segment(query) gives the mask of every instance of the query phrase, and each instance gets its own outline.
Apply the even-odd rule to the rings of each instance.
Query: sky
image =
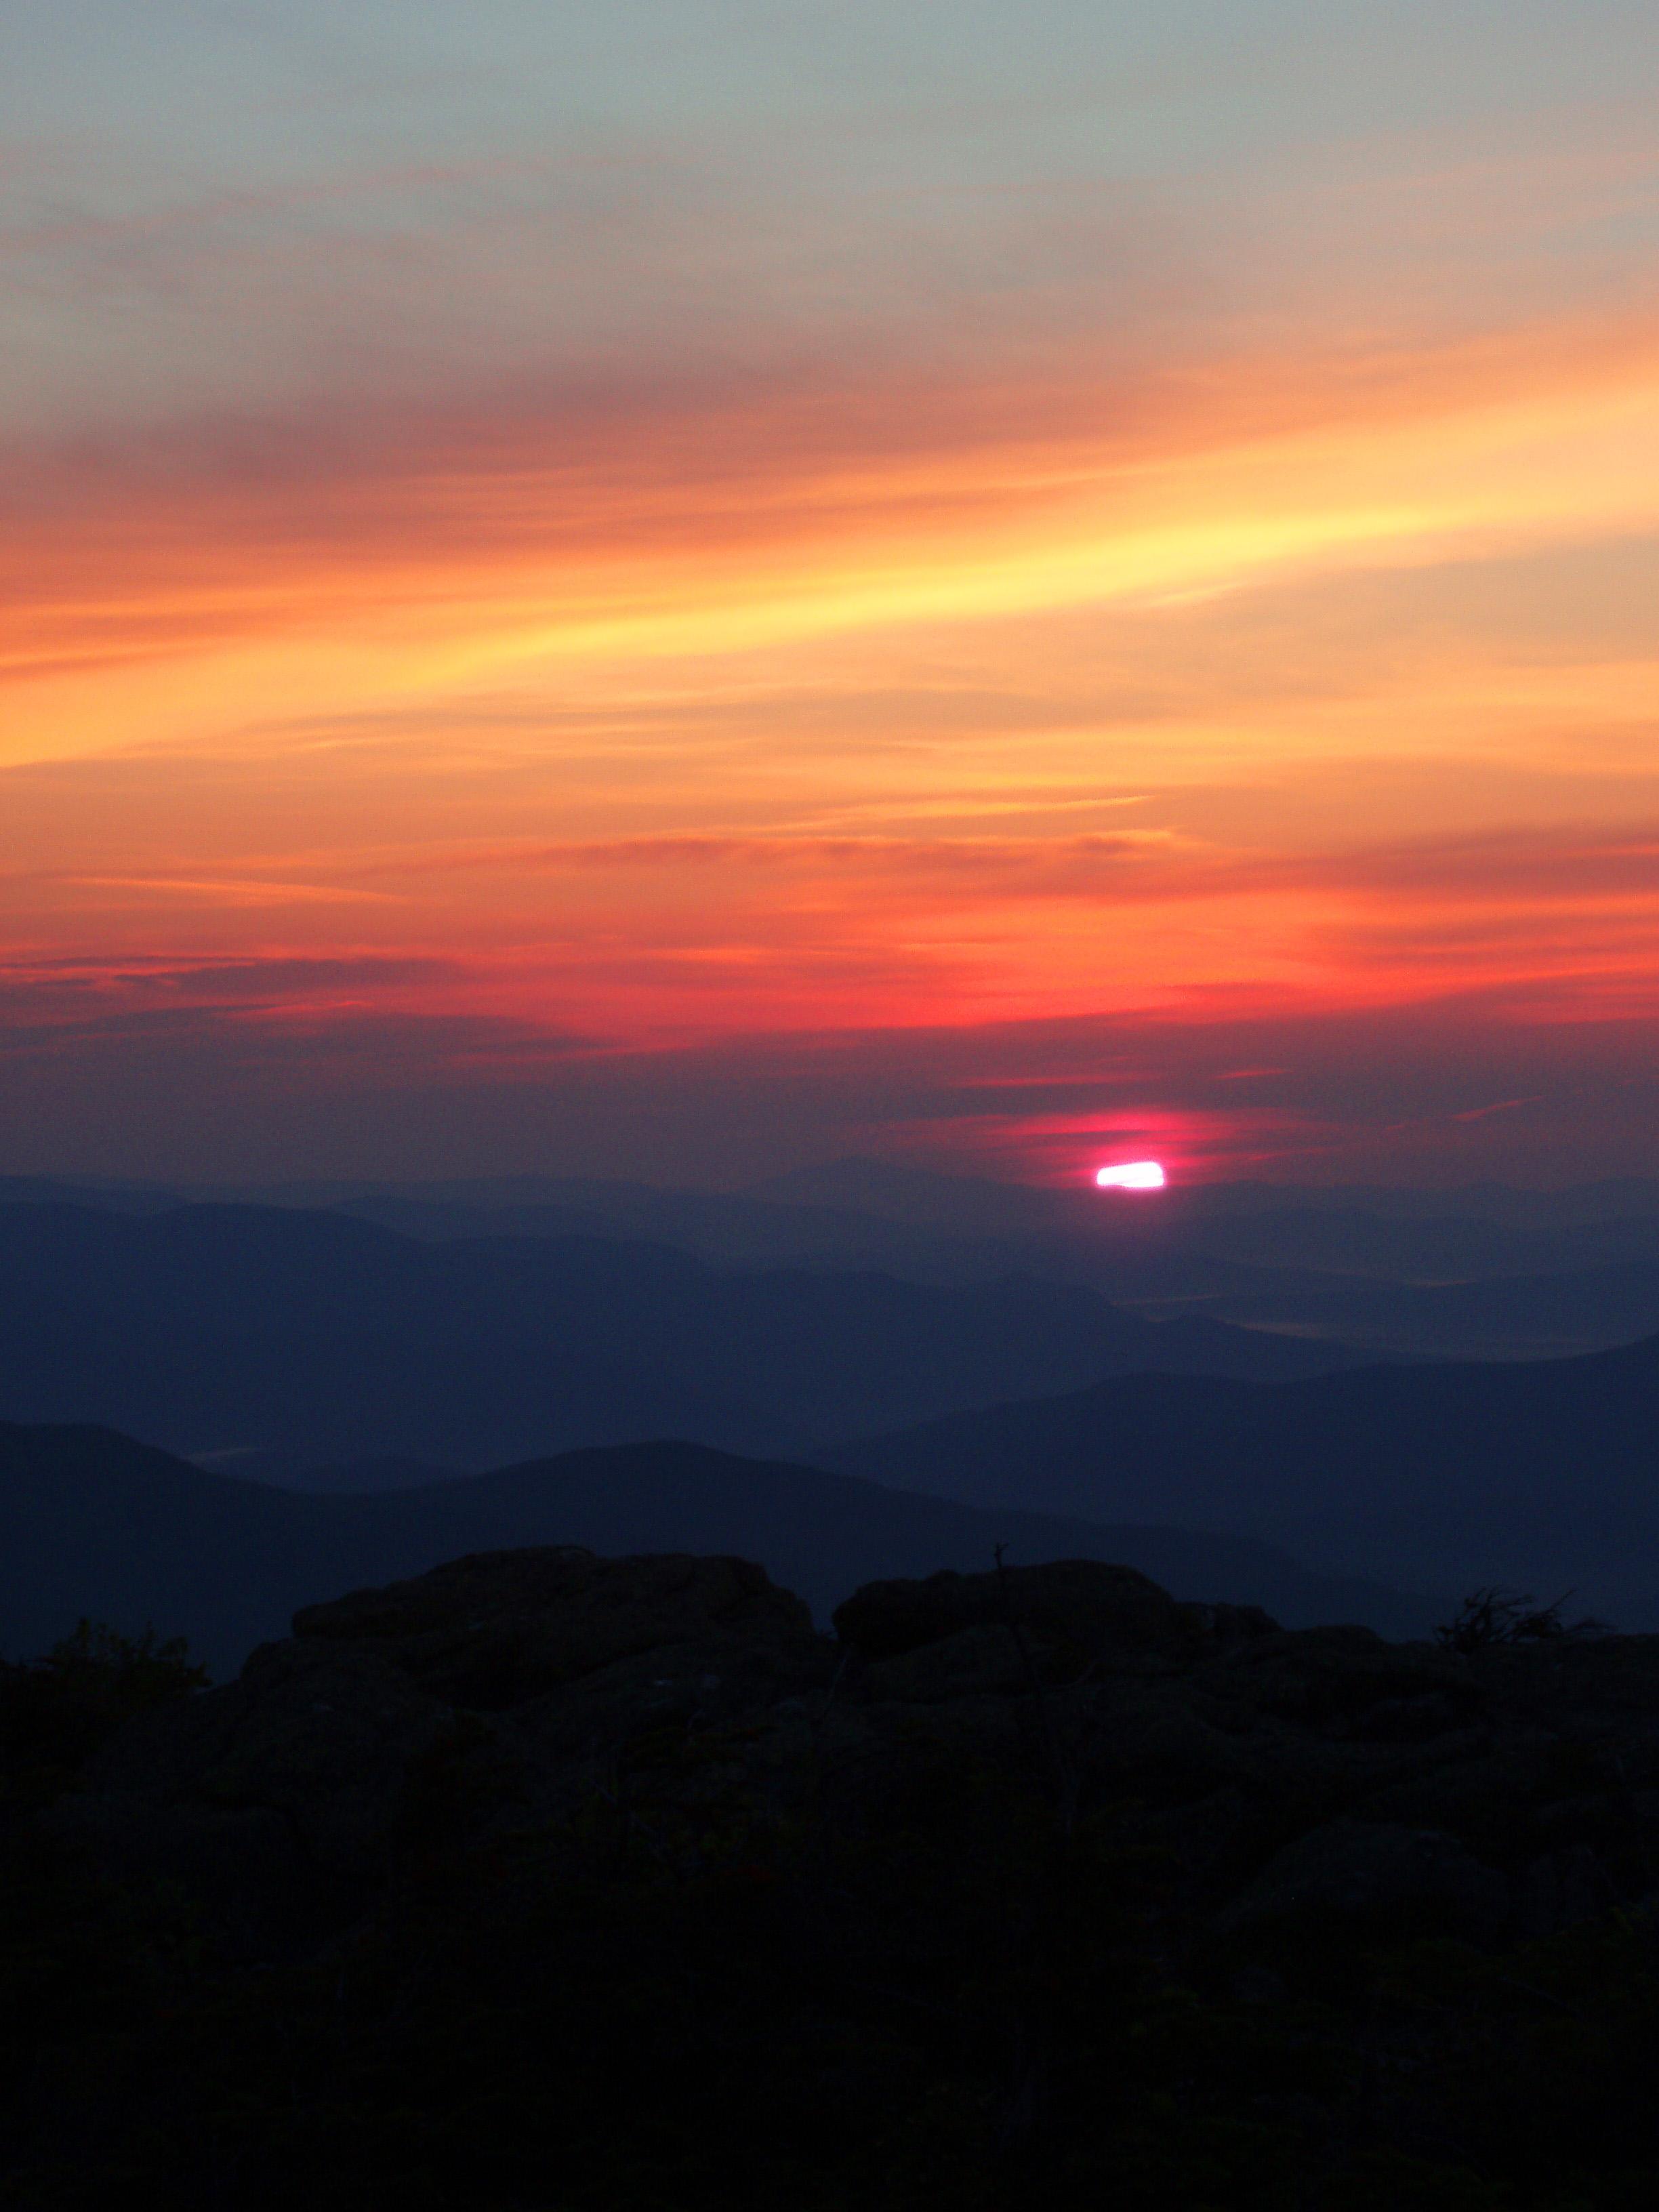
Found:
[[[1659,11],[1620,0],[759,0],[147,2],[9,0],[0,76],[0,1170],[172,1176],[586,1172],[727,1184],[853,1151],[1048,1182],[1149,1152],[1186,1177],[1553,1183],[1659,1165]]]

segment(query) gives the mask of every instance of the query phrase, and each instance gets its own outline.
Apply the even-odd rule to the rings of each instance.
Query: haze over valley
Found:
[[[101,1589],[118,1625],[214,1623],[206,1650],[240,1653],[359,1558],[363,1580],[514,1540],[747,1551],[824,1608],[876,1572],[1012,1556],[1119,1556],[1193,1598],[1256,1603],[1298,1621],[1322,1611],[1419,1633],[1481,1583],[1559,1589],[1626,1628],[1659,1627],[1659,1523],[1650,1456],[1659,1415],[1659,1338],[1642,1341],[1639,1287],[1659,1261],[1659,1189],[1639,1183],[1537,1194],[1490,1187],[1448,1195],[1216,1187],[1150,1200],[1035,1190],[849,1160],[757,1192],[694,1192],[568,1180],[220,1193],[13,1179],[0,1206],[0,1389],[18,1437],[93,1426],[137,1440],[199,1468],[140,1548],[161,1579],[99,1571],[75,1601],[76,1506],[12,1545],[16,1594],[56,1592],[27,1633],[62,1632]],[[1385,1310],[1413,1355],[1389,1360],[1329,1322]],[[268,1576],[230,1572],[213,1535],[242,1515],[254,1553],[284,1561]],[[1278,1299],[1322,1320],[1238,1322],[1218,1316]],[[351,1501],[343,1510],[255,1503],[270,1488]],[[655,1486],[633,1495],[619,1471],[650,1465]],[[1540,1313],[1552,1316],[1551,1357],[1538,1358]]]

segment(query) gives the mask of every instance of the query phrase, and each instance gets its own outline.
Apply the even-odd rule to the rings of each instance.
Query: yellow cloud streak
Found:
[[[1006,530],[991,524],[947,540],[923,535],[896,560],[827,564],[796,575],[753,574],[713,592],[682,580],[667,599],[596,620],[567,619],[501,630],[462,652],[455,667],[476,681],[484,665],[532,659],[731,653],[848,629],[1007,617],[1124,599],[1150,601],[1245,587],[1286,568],[1426,562],[1464,548],[1486,551],[1659,524],[1659,371],[1629,385],[1467,412],[1446,420],[1272,440],[1147,470],[1090,476],[1081,463],[1066,493],[1047,492],[1035,527],[1022,514]]]
[[[447,537],[441,511],[416,545],[391,532],[328,588],[337,560],[295,550],[290,591],[173,588],[153,605],[179,632],[164,658],[121,661],[28,680],[15,662],[0,759],[47,759],[130,745],[222,738],[248,723],[420,700],[653,660],[740,654],[854,633],[1006,618],[1097,605],[1173,602],[1291,576],[1365,565],[1395,566],[1641,529],[1659,524],[1659,368],[1626,352],[1530,395],[1437,399],[1430,379],[1419,414],[1396,392],[1379,416],[1139,461],[1081,441],[1022,458],[971,448],[929,478],[940,497],[924,498],[915,463],[897,460],[887,503],[867,463],[836,485],[809,486],[769,534],[763,495],[755,540],[698,553],[681,543],[631,553],[596,516],[592,544],[576,544],[551,562],[530,549],[434,556]],[[530,470],[493,489],[518,509],[534,503],[538,477]],[[112,632],[143,610],[138,601],[91,611]],[[486,480],[455,497],[493,495]],[[188,637],[192,603],[203,632]]]

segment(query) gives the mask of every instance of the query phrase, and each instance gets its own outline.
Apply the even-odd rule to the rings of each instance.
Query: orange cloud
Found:
[[[1085,1020],[1150,1035],[1168,1020],[1224,1024],[1244,998],[1307,1024],[1478,994],[1497,1023],[1622,1018],[1650,994],[1659,897],[1650,582],[1659,533],[1659,373],[1650,320],[1637,315],[1415,345],[1361,343],[1097,378],[1075,356],[975,383],[900,372],[514,391],[467,407],[356,410],[15,456],[0,558],[6,930],[40,1038],[76,1036],[88,996],[128,1018],[219,1020],[238,1033],[396,1038],[394,1061],[520,1069],[538,1055],[683,1054],[759,1037],[938,1034]],[[1030,1100],[1000,1115],[951,1115],[957,1140],[1048,1158],[1099,1123],[1044,1118]],[[1201,1109],[1273,1143],[1314,1142],[1310,1108]],[[1274,1079],[1276,1046],[1253,1036],[1227,1055]]]
[[[1462,343],[1221,362],[1097,383],[1070,371],[984,386],[878,378],[861,388],[763,379],[758,387],[494,394],[476,411],[390,409],[137,441],[128,448],[10,455],[15,520],[0,541],[8,615],[0,672],[27,692],[109,667],[125,670],[147,735],[195,726],[189,684],[146,685],[145,664],[222,664],[224,714],[271,640],[308,640],[310,684],[291,670],[276,696],[292,703],[419,694],[539,664],[738,652],[858,630],[1235,588],[1288,568],[1430,559],[1450,542],[1527,540],[1648,521],[1659,503],[1659,459],[1649,434],[1659,380],[1648,323],[1522,330]],[[34,721],[24,699],[10,747],[74,750],[92,741],[74,720]]]

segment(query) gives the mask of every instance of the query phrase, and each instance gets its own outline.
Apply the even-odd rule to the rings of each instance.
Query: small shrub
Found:
[[[1571,1591],[1551,1603],[1540,1605],[1533,1595],[1491,1585],[1466,1595],[1454,1618],[1436,1626],[1435,1638],[1443,1649],[1465,1655],[1498,1646],[1608,1634],[1607,1625],[1588,1617],[1568,1622],[1562,1615]]]
[[[191,1662],[183,1639],[159,1639],[149,1627],[136,1638],[83,1619],[74,1632],[33,1664],[0,1664],[0,1785],[32,1791],[65,1778],[125,1722],[142,1711],[206,1686],[207,1669]]]

